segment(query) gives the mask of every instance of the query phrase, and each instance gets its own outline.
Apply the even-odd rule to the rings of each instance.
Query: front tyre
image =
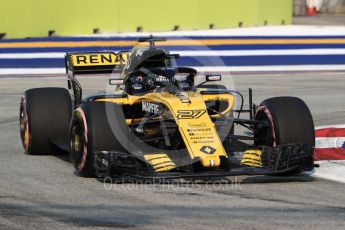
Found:
[[[127,135],[126,131],[128,132],[121,106],[113,103],[105,102],[95,102],[91,101],[82,104],[76,109],[73,115],[70,127],[70,158],[78,174],[83,177],[95,177],[95,154],[98,152],[105,151],[122,152],[126,151],[122,146],[121,141],[118,140],[120,135]],[[129,139],[125,137],[126,140]]]
[[[255,119],[260,122],[255,131],[255,145],[273,147],[270,154],[273,154],[265,157],[267,166],[272,167],[271,162],[279,175],[292,175],[307,170],[312,170],[314,166],[313,151],[315,144],[315,135],[313,119],[308,107],[301,99],[294,97],[276,97],[265,100],[261,103],[256,113]],[[289,172],[279,173],[279,171],[290,168]]]
[[[315,130],[312,116],[309,109],[303,100],[295,97],[275,97],[263,101],[260,105],[256,113],[255,119],[258,121],[262,121],[255,133],[255,145],[258,146],[263,145],[273,147],[284,144],[295,143],[299,143],[308,144],[314,147],[315,145]]]

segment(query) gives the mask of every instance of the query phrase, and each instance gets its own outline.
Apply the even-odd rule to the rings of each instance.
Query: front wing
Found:
[[[225,169],[200,170],[193,170],[193,167],[189,167],[189,170],[173,170],[165,172],[156,172],[149,163],[139,160],[131,155],[114,152],[101,151],[95,154],[95,160],[96,176],[99,178],[115,178],[138,179],[147,180],[188,178],[193,179],[205,179],[215,177],[235,176],[244,175],[273,175],[297,173],[304,171],[310,171],[314,169],[314,165],[313,154],[314,148],[309,145],[296,143],[281,145],[275,148],[265,147],[258,148],[262,152],[259,164],[256,158],[248,159],[248,154],[244,154],[240,156],[233,155],[228,157],[229,167]]]

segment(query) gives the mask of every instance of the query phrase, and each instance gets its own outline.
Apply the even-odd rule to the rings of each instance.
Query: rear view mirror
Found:
[[[112,78],[110,79],[109,80],[109,85],[123,85],[124,83],[124,79],[120,78]]]
[[[206,75],[206,82],[217,81],[221,81],[221,75]]]

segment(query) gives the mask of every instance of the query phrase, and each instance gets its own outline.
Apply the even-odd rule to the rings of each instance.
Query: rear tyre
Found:
[[[81,104],[74,112],[70,128],[70,158],[78,174],[83,177],[95,177],[95,153],[103,151],[122,152],[126,151],[122,146],[119,140],[119,136],[122,136],[123,138],[129,140],[126,137],[128,131],[121,106],[113,103],[103,102],[95,102],[92,101]]]
[[[71,98],[68,90],[61,88],[36,88],[25,91],[20,104],[20,133],[23,146],[27,154],[44,154],[55,153],[56,149],[51,145],[50,141],[54,138],[65,138],[67,140],[72,108]]]
[[[313,146],[315,145],[315,132],[313,120],[310,111],[305,102],[298,98],[294,97],[276,97],[265,100],[261,103],[256,113],[255,119],[259,121],[264,121],[268,125],[259,127],[255,135],[256,140],[255,145],[263,145],[273,147],[284,144],[293,143],[301,143]]]

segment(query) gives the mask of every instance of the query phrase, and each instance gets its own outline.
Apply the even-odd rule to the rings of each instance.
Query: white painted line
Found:
[[[341,148],[345,143],[345,137],[317,137],[315,141],[315,148],[321,148],[319,149],[326,148]]]
[[[315,169],[315,172],[313,176],[320,178],[338,182],[343,183],[345,183],[345,161],[339,160],[335,160],[331,161],[317,161],[317,162],[320,166],[320,167]]]
[[[316,130],[330,128],[345,128],[345,124],[339,124],[337,125],[328,125],[315,127]]]
[[[171,51],[171,53],[177,53],[181,55],[182,56],[213,56],[244,56],[275,56],[282,55],[280,56],[295,55],[344,55],[345,53],[345,49],[296,49],[294,50],[222,50],[216,51],[212,50],[200,51]]]
[[[188,36],[215,36],[213,37],[222,36],[341,36],[345,35],[345,26],[335,26],[329,25],[321,26],[287,25],[283,26],[262,26],[241,28],[221,29],[205,30],[183,31],[157,32],[143,32],[121,33],[95,34],[97,35],[79,35],[74,37],[141,37],[147,37],[151,35],[160,37],[175,36],[181,37]]]
[[[212,57],[216,56],[220,57],[225,56],[276,56],[280,55],[282,56],[293,55],[291,56],[300,55],[345,55],[345,49],[305,49],[287,50],[281,49],[283,50],[205,50],[201,51],[199,50],[177,51],[170,51],[171,53],[175,53],[179,54],[184,57],[212,56]],[[38,53],[4,53],[0,54],[0,59],[36,59],[41,58],[45,59],[54,58],[64,58],[66,53],[62,52],[40,52]],[[117,50],[113,52],[118,52]]]
[[[23,75],[28,74],[26,75],[31,75],[38,74],[36,75],[47,74],[66,74],[66,72],[65,68],[14,68],[12,69],[0,69],[0,75]]]
[[[66,53],[60,52],[49,52],[43,53],[44,52],[40,53],[6,53],[0,54],[0,59],[30,59],[45,58],[49,59],[50,58],[64,58],[64,57]]]
[[[192,67],[199,71],[230,72],[258,72],[285,71],[344,71],[345,69],[345,65],[288,65],[284,66],[234,66],[236,67],[228,66],[221,66],[209,67],[205,66],[199,67]]]

